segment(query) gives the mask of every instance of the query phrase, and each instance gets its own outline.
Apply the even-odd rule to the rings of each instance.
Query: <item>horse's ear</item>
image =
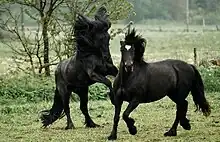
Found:
[[[120,41],[120,45],[123,46],[124,46],[125,42],[126,41]]]
[[[146,41],[143,41],[142,44],[143,47],[146,47],[146,43],[147,45]]]

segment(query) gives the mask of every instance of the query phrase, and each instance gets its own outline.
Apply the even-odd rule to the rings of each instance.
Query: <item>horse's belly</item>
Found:
[[[144,101],[140,103],[148,103],[152,102],[157,101],[165,97],[167,95],[165,93],[160,95],[158,94],[152,95],[154,94],[150,95],[148,94],[144,97],[146,98],[141,99]]]

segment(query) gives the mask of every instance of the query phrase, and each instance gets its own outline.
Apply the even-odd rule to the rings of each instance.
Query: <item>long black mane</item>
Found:
[[[78,15],[74,27],[74,33],[75,39],[77,46],[77,50],[89,52],[88,51],[94,50],[92,51],[97,50],[97,47],[94,46],[94,42],[93,38],[94,34],[102,34],[102,37],[108,29],[108,26],[105,21],[93,20],[87,18],[87,17],[80,15]]]
[[[137,35],[136,32],[135,28],[130,31],[129,29],[128,31],[125,35],[125,44],[128,45],[134,45],[135,51],[135,56],[134,60],[140,62],[138,61],[142,61],[143,60],[143,56],[145,51],[146,39],[141,36],[142,35]]]
[[[111,24],[110,20],[109,22],[107,11],[105,7],[103,6],[99,8],[94,17],[94,20],[84,16],[80,14],[79,13],[75,22],[74,29],[74,34],[76,43],[76,47],[78,51],[85,51],[87,52],[92,51],[94,54],[94,51],[99,51],[98,47],[94,46],[96,45],[95,42],[97,42],[97,39],[105,39],[108,35],[109,37],[108,29],[110,28]],[[94,38],[96,35],[96,39]],[[102,44],[106,44],[108,43],[104,43]],[[109,42],[108,40],[107,42]]]

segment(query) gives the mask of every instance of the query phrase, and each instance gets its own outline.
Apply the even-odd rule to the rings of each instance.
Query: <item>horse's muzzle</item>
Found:
[[[125,66],[123,67],[125,67],[125,71],[128,72],[133,72],[134,69],[133,62],[128,62],[130,63],[125,62]]]

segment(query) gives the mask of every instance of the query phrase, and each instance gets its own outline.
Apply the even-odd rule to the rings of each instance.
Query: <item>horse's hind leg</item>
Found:
[[[134,120],[134,119],[129,117],[130,113],[139,105],[139,102],[134,100],[130,102],[129,103],[126,109],[123,114],[123,118],[126,123],[129,130],[130,134],[135,135],[137,132],[136,126],[134,126],[135,121]]]
[[[179,121],[180,123],[180,124],[184,129],[189,130],[191,129],[191,127],[189,123],[189,121],[186,117],[187,110],[188,106],[188,102],[185,100],[185,97],[183,97],[184,99],[182,99],[178,98],[178,99],[173,96],[169,95],[170,98],[175,102],[177,107],[176,116],[175,120],[170,130],[163,135],[168,136],[176,136],[177,134],[177,128]],[[176,97],[178,97],[177,95]]]
[[[77,90],[77,94],[79,95],[80,99],[80,109],[84,115],[85,117],[85,121],[86,127],[95,128],[93,127],[97,127],[100,125],[95,124],[91,118],[88,111],[88,87],[83,87],[85,88],[81,88]]]
[[[181,112],[180,114],[181,105],[176,104],[178,105],[177,106],[176,117],[172,126],[169,131],[168,131],[163,135],[166,136],[176,136],[177,134],[177,128],[180,118],[180,116]]]
[[[66,93],[66,94],[64,98],[64,111],[66,115],[67,119],[67,125],[65,129],[70,129],[74,128],[73,122],[72,122],[70,114],[70,110],[69,103],[71,92],[70,92]]]
[[[60,85],[58,90],[59,90],[60,95],[61,93],[63,103],[64,111],[67,118],[67,125],[65,129],[70,129],[74,128],[73,122],[72,122],[70,114],[70,110],[69,103],[70,99],[71,91],[69,91],[65,85]]]
[[[186,130],[190,130],[191,128],[189,121],[186,117],[187,112],[188,108],[188,103],[185,99],[183,104],[182,102],[181,114],[180,123],[180,125]]]

